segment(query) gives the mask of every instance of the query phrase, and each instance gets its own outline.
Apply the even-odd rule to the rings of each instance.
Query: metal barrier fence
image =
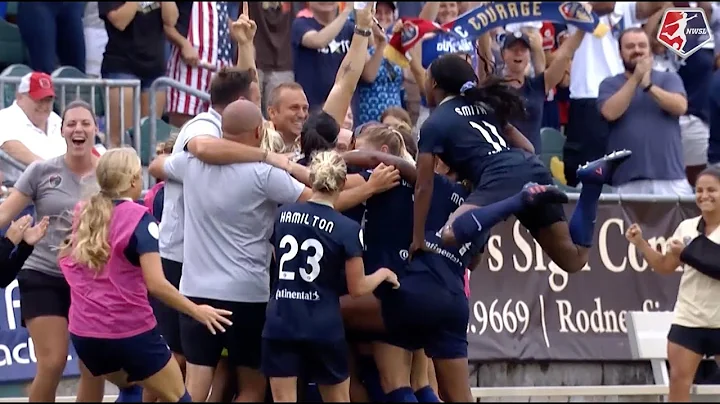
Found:
[[[126,129],[124,118],[125,114],[125,91],[118,91],[119,114],[115,117],[115,108],[110,108],[111,102],[111,89],[132,89],[133,113],[132,126],[134,134],[134,148],[140,153],[141,144],[140,137],[141,115],[141,81],[136,79],[111,79],[53,77],[53,85],[60,88],[57,98],[61,111],[67,104],[75,99],[82,99],[91,105],[95,114],[102,116],[108,129],[112,126],[111,122],[119,118],[120,126],[121,141],[124,145]],[[7,85],[12,85],[13,89],[21,82],[21,77],[0,76],[0,100],[6,100]],[[98,114],[98,102],[99,98],[104,98],[100,105],[103,109],[104,114]],[[109,135],[104,138],[105,146],[109,145]],[[70,89],[70,94],[75,93],[76,97],[72,98],[68,97],[68,89]]]
[[[178,90],[199,98],[204,101],[210,102],[210,95],[207,93],[167,77],[160,77],[151,84],[149,91],[150,116],[152,117],[159,116],[157,111],[156,100],[158,90],[164,87],[174,88]],[[150,141],[151,155],[154,159],[157,143],[157,121],[153,118],[150,123]]]

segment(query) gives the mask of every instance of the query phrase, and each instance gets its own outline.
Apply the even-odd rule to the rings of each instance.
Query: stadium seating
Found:
[[[55,83],[56,98],[55,107],[55,111],[62,111],[64,105],[79,98],[94,106],[96,116],[101,116],[105,114],[105,89],[99,86],[83,85],[59,85]],[[62,78],[67,79],[85,79],[89,78],[88,76],[76,68],[71,66],[62,66],[54,71],[50,76],[54,79]],[[93,88],[94,90],[94,100],[93,97]],[[65,92],[63,95],[63,86]]]
[[[0,19],[0,69],[14,64],[28,63],[28,58],[27,51],[22,41],[18,27],[4,19]]]
[[[0,74],[0,78],[5,77],[22,77],[28,73],[32,72],[31,68],[23,64],[12,64],[3,70]],[[0,102],[2,102],[2,108],[6,107],[12,104],[15,99],[15,95],[17,88],[17,83],[9,83],[4,85],[3,92],[3,98]],[[0,49],[0,53],[2,52]]]

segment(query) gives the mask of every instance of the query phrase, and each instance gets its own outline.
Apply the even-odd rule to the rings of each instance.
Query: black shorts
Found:
[[[334,385],[342,382],[349,377],[348,350],[346,341],[342,340],[331,343],[280,340],[263,338],[262,347],[262,371],[268,377],[301,377],[304,381],[321,385]]]
[[[526,183],[533,182],[544,185],[554,185],[552,175],[536,155],[526,155],[526,159],[511,170],[506,169],[490,170],[482,181],[476,185],[472,193],[465,199],[465,203],[482,207],[495,203],[513,196],[520,192]],[[560,221],[566,221],[562,204],[547,204],[529,208],[515,215],[521,224],[529,230],[532,235],[536,235],[538,231]]]
[[[142,381],[152,376],[164,368],[171,359],[171,353],[156,327],[151,330],[135,336],[121,339],[108,339],[81,337],[71,334],[71,339],[79,358],[94,376],[102,376],[122,370],[128,374],[128,381]]]
[[[701,355],[708,356],[715,356],[720,354],[720,329],[716,328],[699,328],[689,327],[673,324],[668,334],[668,341],[672,342]]]
[[[68,318],[70,303],[70,288],[64,277],[60,276],[55,276],[32,270],[21,270],[17,277],[19,287],[21,311],[21,325],[25,327],[27,321],[37,317],[50,316],[54,316]]]
[[[229,326],[225,325],[226,332],[222,333],[211,334],[207,327],[186,315],[181,314],[180,321],[180,333],[183,351],[186,359],[189,363],[202,366],[215,367],[220,359],[223,348],[228,350],[228,361],[231,366],[259,369],[261,362],[262,332],[264,327],[267,303],[252,303],[221,301],[212,299],[189,297],[189,299],[197,304],[209,305],[215,308],[228,310],[233,313],[230,318],[233,324]]]
[[[180,337],[180,313],[176,310],[167,306],[153,296],[149,296],[149,301],[153,309],[158,325],[158,329],[167,343],[171,351],[179,354],[183,353]],[[164,274],[167,280],[178,289],[182,273],[182,263],[162,258],[162,265]]]
[[[438,359],[450,359],[467,358],[467,327],[469,316],[469,306],[467,298],[464,294],[453,294],[443,289],[426,274],[414,274],[401,278],[400,288],[389,293],[382,299],[382,314],[387,332],[382,338],[383,342],[412,351],[423,349],[428,357]]]

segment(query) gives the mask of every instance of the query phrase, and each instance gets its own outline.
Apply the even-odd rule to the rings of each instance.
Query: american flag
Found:
[[[184,84],[199,90],[208,92],[214,69],[231,65],[233,60],[229,33],[228,20],[229,15],[228,2],[193,2],[190,24],[187,39],[198,51],[201,67],[190,67],[183,62],[180,56],[180,49],[173,45],[168,65],[167,76]],[[168,112],[190,115],[194,115],[207,110],[208,104],[196,97],[173,88],[168,88],[167,107]],[[203,66],[211,66],[211,69]]]
[[[231,40],[229,34],[228,18],[229,20],[228,2],[217,2],[216,5],[217,9],[219,30],[218,31],[218,60],[225,62],[232,61],[231,49]]]

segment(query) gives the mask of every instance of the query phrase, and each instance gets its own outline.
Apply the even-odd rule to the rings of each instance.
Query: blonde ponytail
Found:
[[[96,272],[100,272],[108,261],[110,253],[110,245],[108,241],[110,223],[114,206],[112,199],[104,195],[101,191],[92,196],[88,202],[84,205],[76,219],[77,226],[75,232],[73,243],[72,254],[73,259],[78,263],[85,265],[92,270]]]

